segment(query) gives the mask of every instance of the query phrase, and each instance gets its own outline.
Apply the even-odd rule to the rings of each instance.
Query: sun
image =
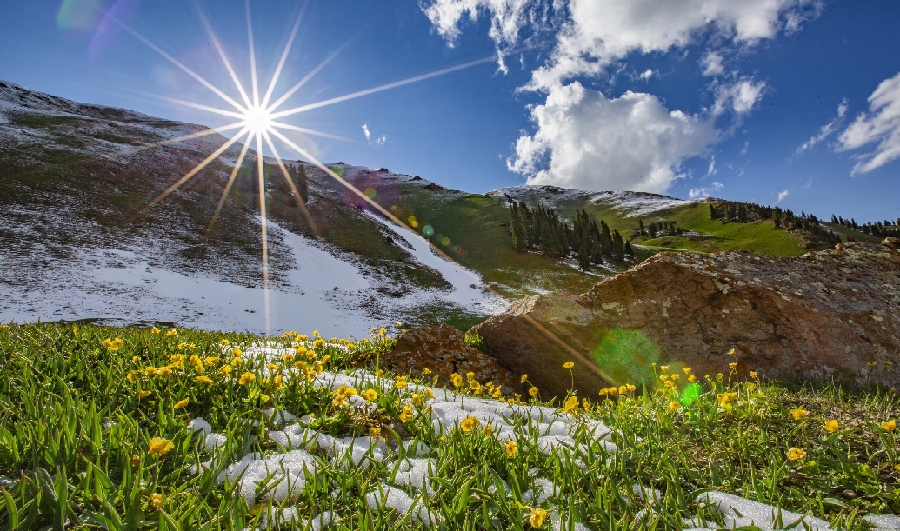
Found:
[[[245,128],[254,135],[262,135],[267,132],[273,127],[274,123],[269,110],[260,106],[248,108],[244,113],[243,117],[242,128]]]

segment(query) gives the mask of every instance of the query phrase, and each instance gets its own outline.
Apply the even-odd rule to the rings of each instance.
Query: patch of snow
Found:
[[[830,529],[829,523],[824,520],[787,511],[762,503],[749,500],[738,496],[717,491],[713,491],[699,495],[696,503],[704,502],[715,506],[723,516],[726,528],[740,528],[754,526],[763,530],[788,529],[794,526],[812,531],[826,531]]]
[[[609,205],[617,210],[624,216],[633,217],[650,215],[661,210],[698,202],[706,199],[685,200],[643,192],[617,191],[590,191],[574,189],[565,189],[547,185],[524,185],[513,187],[502,188],[487,192],[487,196],[523,201],[529,204],[538,203],[545,207],[558,208],[561,203],[568,202],[577,202]]]

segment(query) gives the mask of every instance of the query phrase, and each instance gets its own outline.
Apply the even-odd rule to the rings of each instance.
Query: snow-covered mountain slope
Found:
[[[253,152],[249,153],[214,228],[210,225],[241,146],[236,144],[180,189],[145,213],[143,207],[225,142],[218,133],[173,144],[146,146],[208,129],[201,126],[171,122],[120,109],[79,104],[0,81],[0,269],[0,321],[100,319],[124,324],[136,322],[172,322],[182,325],[261,332],[311,328],[363,335],[371,328],[400,320],[414,323],[420,317],[470,320],[505,309],[506,301],[483,290],[480,276],[433,254],[424,238],[371,214],[351,200],[327,174],[306,164],[310,195],[305,214],[284,186],[279,170],[266,160],[265,192],[267,201],[270,292],[266,298],[263,288],[260,223]],[[347,166],[348,177],[356,180],[369,169]]]
[[[500,188],[487,193],[488,196],[524,202],[531,204],[540,204],[545,207],[554,208],[560,208],[565,205],[573,203],[605,205],[611,207],[627,218],[649,215],[662,210],[691,204],[698,201],[685,200],[644,192],[618,191],[589,191],[574,189],[567,189],[546,185],[524,185],[514,187]]]

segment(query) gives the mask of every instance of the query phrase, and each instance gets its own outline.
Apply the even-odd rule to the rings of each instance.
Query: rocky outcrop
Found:
[[[514,373],[528,373],[530,381],[549,394],[564,395],[574,381],[575,388],[590,395],[605,386],[652,381],[652,362],[672,365],[672,372],[688,366],[698,375],[722,373],[744,379],[754,370],[764,377],[813,379],[834,378],[858,382],[874,381],[900,388],[900,252],[892,240],[881,245],[852,243],[840,244],[833,250],[809,253],[797,258],[776,258],[736,252],[712,253],[661,253],[630,270],[596,284],[589,292],[579,296],[556,294],[530,297],[517,302],[506,312],[473,328],[483,337],[488,352]],[[561,367],[567,360],[576,363],[571,375]]]
[[[518,382],[511,373],[500,365],[496,359],[483,353],[465,342],[465,334],[445,324],[437,326],[424,326],[408,331],[398,339],[393,350],[381,358],[380,367],[398,374],[421,374],[426,368],[430,370],[432,378],[437,377],[439,383],[450,386],[450,376],[455,373],[465,376],[469,372],[474,373],[473,378],[482,384],[489,381],[497,385],[502,385],[504,392],[512,392]]]

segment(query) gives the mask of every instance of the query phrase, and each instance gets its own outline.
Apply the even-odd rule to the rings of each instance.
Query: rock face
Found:
[[[513,373],[526,373],[543,394],[563,395],[572,385],[571,375],[561,367],[566,360],[574,362],[574,387],[587,397],[595,394],[599,388],[627,383],[640,384],[654,379],[651,363],[669,364],[673,372],[689,366],[698,376],[720,373],[746,379],[752,370],[765,377],[814,379],[831,378],[857,382],[876,381],[892,387],[900,387],[900,253],[891,241],[880,245],[852,243],[840,244],[833,250],[809,253],[799,258],[778,258],[731,252],[708,255],[696,253],[661,253],[630,270],[603,281],[581,296],[557,294],[530,297],[517,302],[506,312],[472,328],[482,336],[488,351]]]
[[[518,380],[494,358],[483,353],[465,342],[465,334],[445,324],[437,326],[425,326],[408,331],[399,338],[393,350],[380,360],[381,367],[399,374],[420,373],[426,368],[432,371],[432,377],[437,377],[439,382],[450,386],[450,374],[458,373],[464,376],[470,372],[474,373],[473,378],[483,384],[490,381],[497,385],[503,385],[503,392],[512,392],[517,386]]]

